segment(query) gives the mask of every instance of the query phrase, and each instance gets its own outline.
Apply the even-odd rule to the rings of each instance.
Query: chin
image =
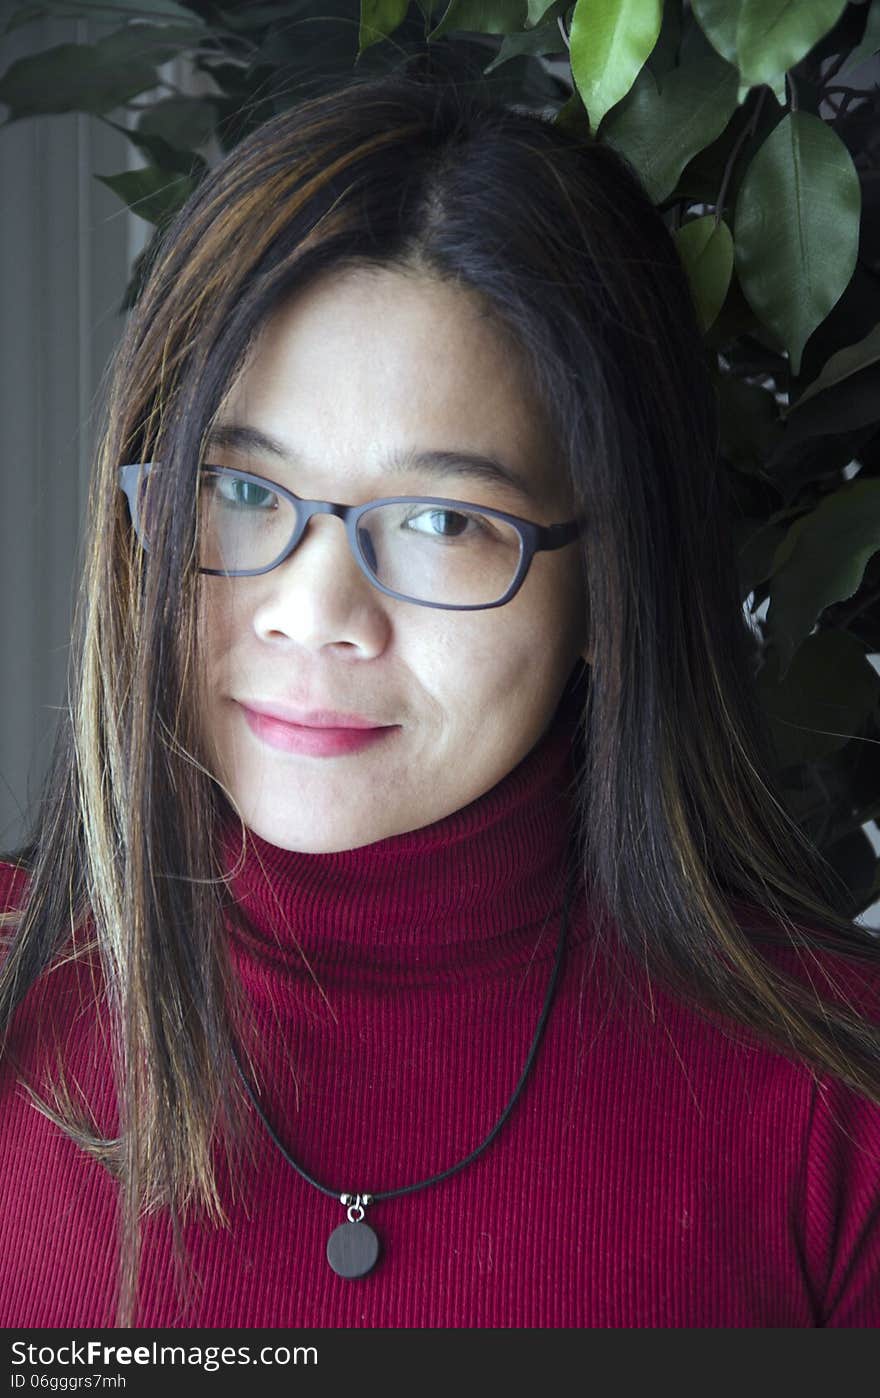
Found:
[[[384,836],[376,833],[375,825],[368,831],[349,822],[345,826],[330,820],[322,822],[319,818],[313,818],[303,827],[300,813],[293,819],[286,821],[276,815],[270,817],[262,816],[258,810],[250,813],[244,804],[241,808],[245,823],[253,832],[268,843],[282,849],[311,854],[335,853],[373,843]]]

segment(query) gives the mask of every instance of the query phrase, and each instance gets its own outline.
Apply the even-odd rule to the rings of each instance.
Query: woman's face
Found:
[[[316,854],[353,848],[427,825],[467,805],[493,787],[526,756],[548,728],[564,686],[587,643],[585,599],[577,544],[537,554],[514,600],[496,609],[459,612],[425,607],[385,595],[373,586],[352,557],[342,521],[325,514],[313,518],[296,551],[275,570],[253,577],[200,577],[200,631],[207,694],[206,731],[211,763],[252,830],[275,846]],[[353,504],[388,495],[431,495],[482,504],[546,525],[572,518],[571,500],[550,458],[550,441],[515,351],[470,293],[448,284],[388,269],[349,270],[311,285],[273,316],[218,416],[227,443],[206,453],[210,463],[245,469],[285,485],[300,497]],[[391,466],[388,458],[433,451],[475,453],[498,460],[517,474],[528,489],[417,465]],[[364,736],[304,733],[247,714],[249,704],[300,715],[319,710],[358,716],[383,731]],[[233,426],[273,441],[229,445]]]

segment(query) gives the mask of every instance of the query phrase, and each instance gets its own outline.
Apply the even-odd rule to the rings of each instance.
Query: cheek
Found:
[[[565,682],[586,640],[586,605],[578,567],[549,568],[544,576],[531,578],[515,599],[503,608],[471,613],[428,613],[413,624],[397,624],[395,646],[398,656],[423,687],[444,698],[463,700],[468,711],[474,711],[479,704],[510,710],[552,694]]]
[[[419,678],[424,687],[446,695],[477,694],[499,682],[497,677],[500,660],[509,653],[510,646],[504,638],[505,628],[488,621],[489,613],[438,613],[426,628],[423,622],[402,634],[399,628],[397,646],[399,656],[408,669]]]
[[[588,604],[585,576],[579,559],[576,554],[573,558],[554,560],[556,566],[548,569],[540,603],[540,616],[536,623],[536,635],[540,637],[540,649],[543,654],[557,653],[561,663],[565,664],[569,656],[578,654],[587,643],[589,631]]]
[[[508,608],[501,608],[494,612],[453,616],[453,625],[431,650],[429,675],[424,669],[420,675],[423,686],[430,689],[444,708],[447,722],[457,729],[463,728],[483,733],[487,724],[500,734],[506,732],[508,736],[520,726],[520,715],[531,713],[546,677],[536,666],[536,646],[533,628],[511,610],[508,616],[502,615]]]
[[[198,603],[198,627],[199,651],[209,670],[224,661],[246,621],[240,607],[236,608],[233,595],[228,585],[222,590],[214,585],[215,579],[203,578],[200,583]]]

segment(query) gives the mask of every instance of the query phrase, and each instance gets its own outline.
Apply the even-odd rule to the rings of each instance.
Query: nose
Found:
[[[327,646],[343,647],[361,656],[377,655],[387,645],[390,632],[390,617],[385,603],[392,601],[373,587],[353,556],[342,520],[328,513],[311,517],[295,550],[280,566],[252,581],[265,584],[254,607],[253,624],[258,634],[266,640],[286,640],[314,650]]]

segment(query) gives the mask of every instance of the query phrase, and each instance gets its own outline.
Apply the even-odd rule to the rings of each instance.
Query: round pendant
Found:
[[[366,1275],[374,1266],[379,1256],[380,1248],[378,1236],[368,1224],[359,1221],[341,1223],[330,1235],[327,1245],[327,1258],[334,1271],[342,1277],[353,1279]]]

